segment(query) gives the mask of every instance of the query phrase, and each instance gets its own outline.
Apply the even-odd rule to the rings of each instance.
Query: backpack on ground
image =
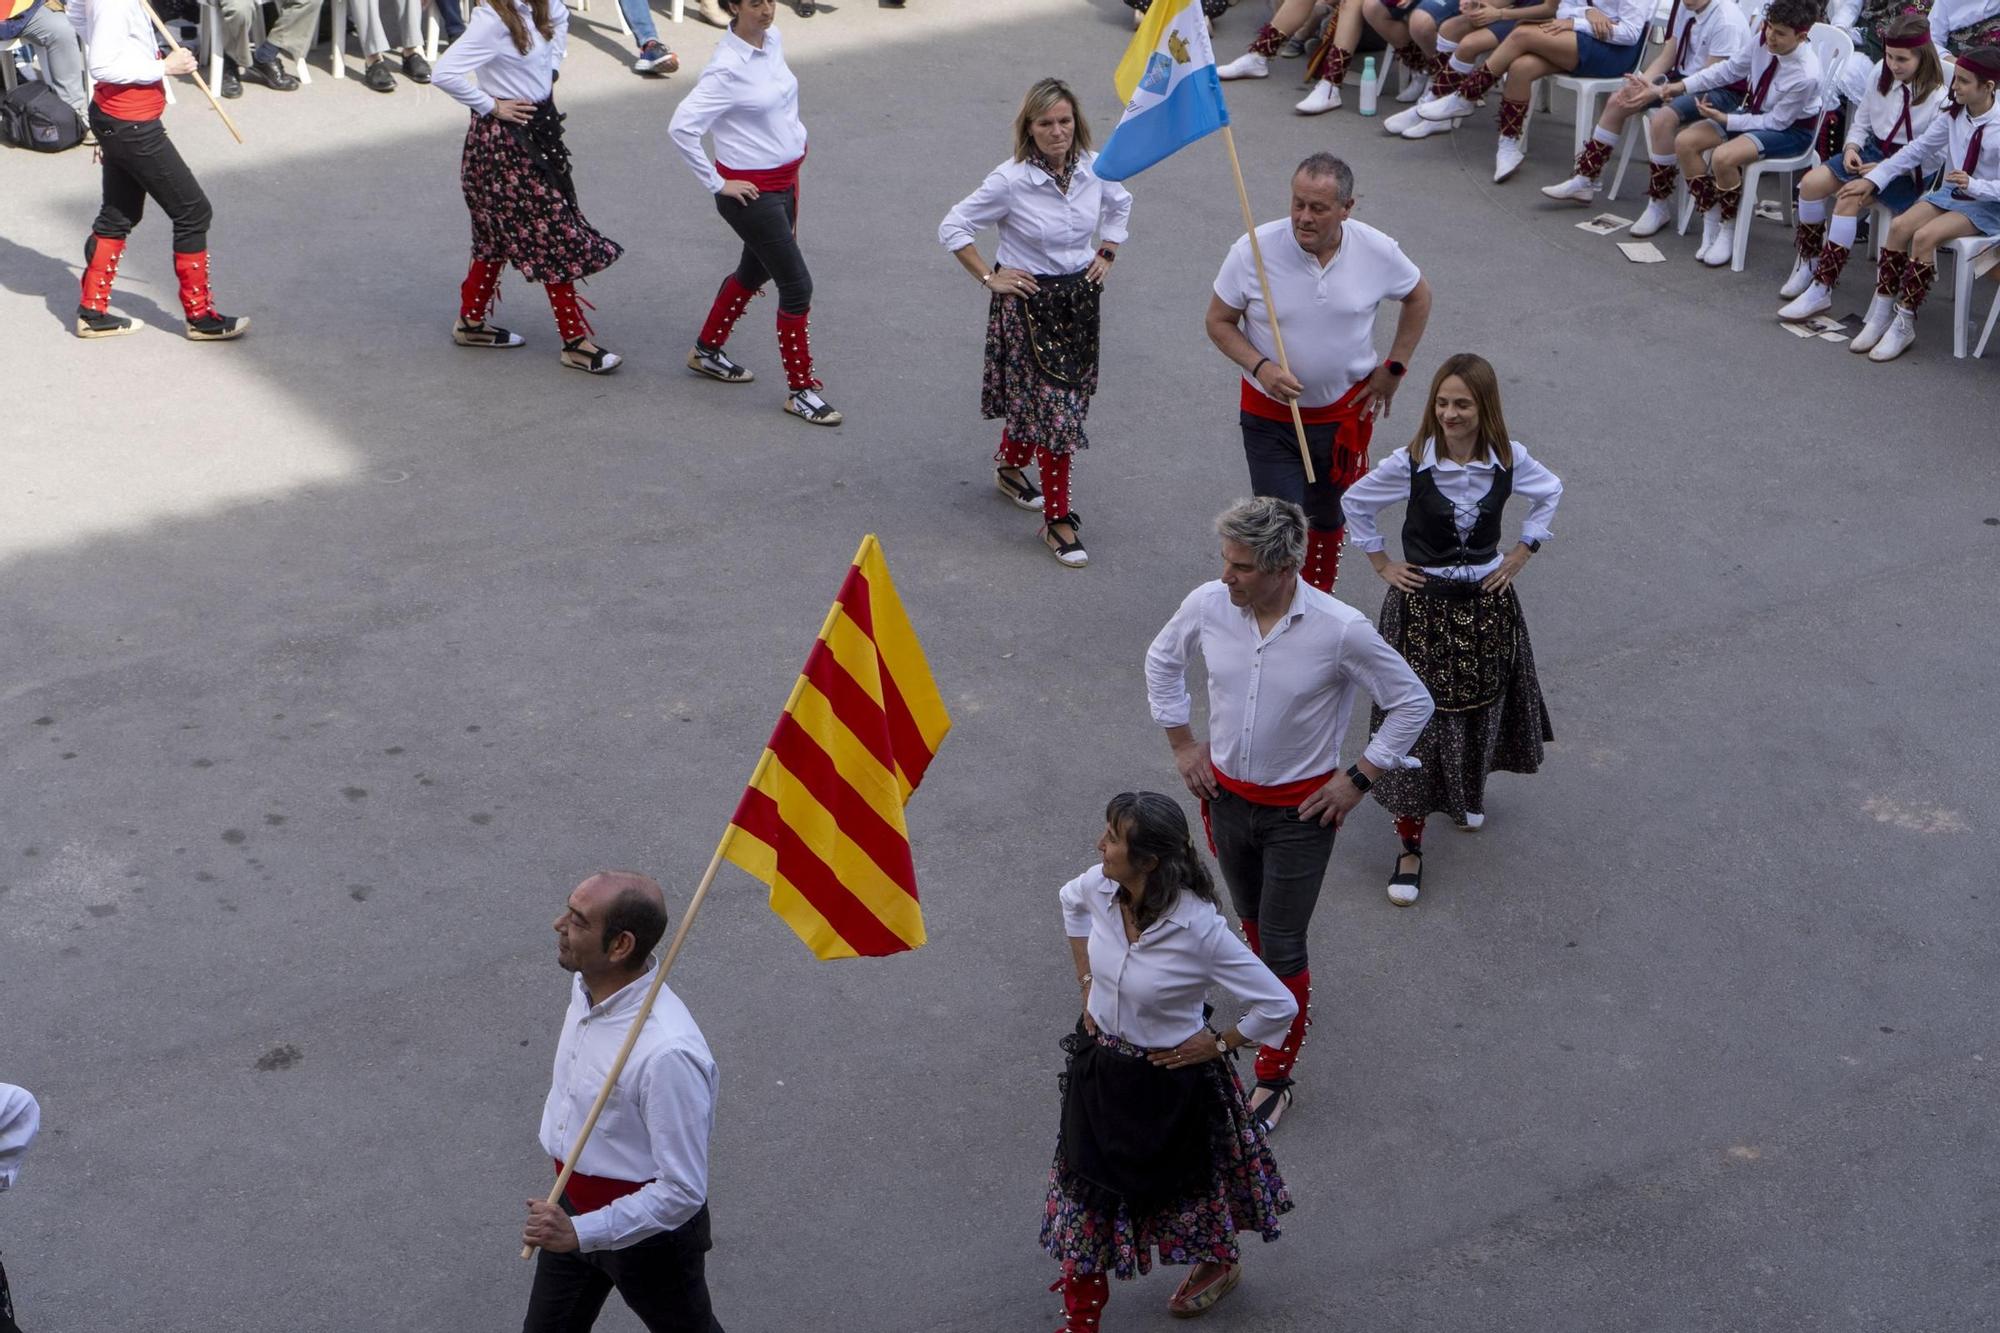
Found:
[[[77,116],[48,83],[38,80],[25,80],[0,98],[0,138],[15,146],[45,152],[59,152],[75,147],[82,142],[83,126]]]

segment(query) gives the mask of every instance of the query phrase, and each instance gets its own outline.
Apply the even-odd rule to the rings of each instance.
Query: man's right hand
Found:
[[[1210,800],[1220,794],[1220,788],[1215,779],[1209,742],[1195,741],[1175,747],[1174,754],[1178,771],[1188,790],[1199,799]]]
[[[171,77],[184,77],[194,74],[198,68],[198,63],[192,53],[186,47],[177,47],[166,55],[164,62],[164,73]]]
[[[1303,385],[1297,378],[1273,361],[1265,360],[1258,368],[1255,378],[1259,386],[1267,395],[1280,401],[1289,403],[1300,397],[1303,391]]]

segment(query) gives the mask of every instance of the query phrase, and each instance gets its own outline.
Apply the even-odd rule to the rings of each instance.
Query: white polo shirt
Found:
[[[1405,299],[1422,278],[1419,270],[1386,233],[1350,219],[1342,224],[1340,248],[1325,266],[1297,244],[1288,218],[1258,226],[1256,233],[1285,336],[1291,372],[1304,386],[1300,407],[1327,407],[1371,374],[1379,363],[1374,344],[1375,313],[1382,301]],[[1246,234],[1234,243],[1215,281],[1213,293],[1230,307],[1247,312],[1245,333],[1260,355],[1277,360],[1275,343]]]

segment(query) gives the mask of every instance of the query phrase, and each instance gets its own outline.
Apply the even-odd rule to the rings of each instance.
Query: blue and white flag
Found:
[[[1218,76],[1208,24],[1198,0],[1154,0],[1115,73],[1116,86],[1126,105],[1122,119],[1105,144],[1092,169],[1100,179],[1121,181],[1142,171],[1189,144],[1230,123]]]

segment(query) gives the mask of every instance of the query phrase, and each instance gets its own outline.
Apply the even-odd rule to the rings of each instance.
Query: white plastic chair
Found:
[[[1559,74],[1540,81],[1543,110],[1552,109],[1551,84],[1575,94],[1576,104],[1573,131],[1572,157],[1580,155],[1591,136],[1599,116],[1599,101],[1623,87],[1623,76],[1607,78],[1584,78],[1566,74]],[[1643,69],[1664,39],[1657,25],[1649,21],[1642,36],[1639,55],[1633,70]],[[1629,157],[1635,124],[1640,138],[1644,138],[1644,116],[1629,119],[1622,133],[1625,155]]]
[[[337,80],[346,77],[345,52],[348,40],[347,18],[350,0],[331,0],[330,72]],[[425,0],[421,7],[423,34],[423,52],[427,60],[433,62],[437,59],[440,42],[440,27],[436,6],[429,0]],[[306,61],[300,60],[301,82],[306,81],[304,66]],[[357,0],[365,5],[377,0]]]
[[[1953,262],[1953,281],[1952,285],[1954,358],[1965,359],[1968,355],[1975,283],[1981,275],[1977,259],[1987,251],[2000,245],[2000,237],[1973,236],[1958,238],[1941,247],[1938,253],[1941,270],[1943,258],[1948,254]],[[1878,201],[1874,206],[1870,225],[1872,253],[1879,260],[1894,215]],[[1975,357],[1981,355],[1994,325],[1994,315],[1990,312],[1977,350],[1970,354]],[[2000,297],[1996,297],[1995,309],[2000,311]]]
[[[1996,326],[2000,319],[2000,292],[1996,292],[1995,298],[1991,305],[1980,339],[1973,353],[1975,359],[1983,357]]]

